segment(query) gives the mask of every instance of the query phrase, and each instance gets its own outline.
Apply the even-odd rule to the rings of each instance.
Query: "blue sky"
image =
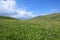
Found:
[[[8,16],[22,19],[26,19],[31,18],[42,15],[45,15],[57,12],[60,12],[60,0],[0,0],[0,16]]]
[[[41,14],[46,14],[44,13],[48,14],[53,12],[52,11],[56,12],[54,11],[60,11],[60,0],[16,0],[16,1],[18,5],[18,7],[23,8],[24,8],[28,11],[31,11],[40,15]]]

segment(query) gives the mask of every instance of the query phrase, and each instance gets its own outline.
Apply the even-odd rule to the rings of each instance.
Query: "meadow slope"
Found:
[[[2,16],[1,18],[0,16],[0,40],[60,40],[60,20],[59,16],[60,18],[60,13],[56,14],[53,14],[45,16],[41,16],[40,18],[40,16],[29,20],[17,20],[14,18],[11,19],[10,17],[8,18]],[[13,21],[13,19],[14,19],[14,20]]]

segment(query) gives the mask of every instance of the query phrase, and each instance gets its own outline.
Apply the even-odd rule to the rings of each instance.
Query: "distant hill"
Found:
[[[52,21],[60,21],[60,13],[54,13],[52,14],[43,16],[39,16],[31,19],[29,20],[38,20],[36,21],[41,20]]]
[[[9,19],[14,20],[12,19],[18,20],[15,18],[4,16],[0,16],[0,19]]]

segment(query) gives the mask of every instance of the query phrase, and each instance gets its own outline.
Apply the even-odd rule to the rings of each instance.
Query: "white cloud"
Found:
[[[0,0],[0,15],[4,15],[5,17],[5,15],[18,18],[27,18],[25,19],[31,18],[37,16],[35,15],[31,12],[24,10],[26,9],[22,10],[18,8],[17,7],[16,1],[14,0]]]
[[[14,12],[16,8],[16,4],[15,0],[11,0],[3,1],[5,0],[0,0],[0,12],[5,13],[5,12],[8,13]]]
[[[29,12],[25,10],[16,10],[17,14],[10,17],[22,18],[26,19],[31,18],[38,16],[39,15],[36,15],[31,12]]]
[[[51,12],[54,13],[60,12],[60,9],[51,9]]]
[[[17,10],[19,16],[20,14],[21,17],[26,16],[30,16],[31,18],[33,14],[31,13],[33,12],[28,12],[25,10]]]

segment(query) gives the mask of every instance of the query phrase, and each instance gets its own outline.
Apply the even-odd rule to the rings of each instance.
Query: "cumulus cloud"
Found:
[[[17,5],[15,0],[0,0],[0,15],[7,16],[9,16],[19,18],[25,18],[26,19],[31,18],[36,16],[38,15],[36,15],[31,12],[24,10],[26,9],[20,10],[22,9],[17,8]]]
[[[16,3],[15,0],[9,0],[3,1],[5,0],[0,0],[0,12],[3,13],[11,13],[15,12],[16,7]]]
[[[24,10],[16,10],[17,14],[10,17],[14,17],[24,19],[32,18],[37,16],[39,15],[36,15],[31,12]]]

